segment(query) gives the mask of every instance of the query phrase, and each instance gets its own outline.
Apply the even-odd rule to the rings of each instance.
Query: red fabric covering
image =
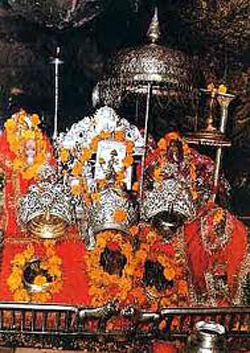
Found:
[[[232,216],[232,233],[229,242],[217,250],[211,253],[207,251],[201,239],[200,222],[201,218],[207,217],[207,213],[219,206],[214,205],[210,205],[210,207],[205,209],[199,216],[197,219],[185,226],[185,239],[190,268],[192,269],[193,281],[195,288],[201,292],[206,290],[204,273],[210,270],[216,262],[226,262],[226,272],[231,293],[233,298],[235,289],[233,281],[239,270],[242,262],[247,252],[247,230],[243,223],[239,221],[236,217]]]
[[[175,347],[174,343],[164,342],[157,342],[153,344],[153,353],[177,353],[177,349]]]

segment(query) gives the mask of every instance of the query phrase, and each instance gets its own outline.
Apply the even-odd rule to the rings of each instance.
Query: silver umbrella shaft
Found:
[[[60,47],[57,47],[56,52],[56,56],[52,63],[54,66],[54,124],[53,139],[56,139],[58,134],[58,117],[59,97],[59,66],[64,62],[59,59],[60,51]]]

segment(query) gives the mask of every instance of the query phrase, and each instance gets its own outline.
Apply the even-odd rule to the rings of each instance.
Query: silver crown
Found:
[[[184,217],[188,219],[194,217],[195,213],[195,209],[190,190],[187,186],[175,178],[165,179],[162,183],[155,183],[153,189],[146,191],[144,195],[143,208],[143,215],[146,220],[150,220],[151,219],[162,212],[173,213]]]
[[[135,225],[138,220],[139,211],[137,202],[127,193],[118,189],[108,187],[108,188],[100,192],[100,199],[92,204],[89,211],[89,223],[91,230],[94,234],[110,229],[111,230],[117,230],[129,234],[129,230],[131,226]],[[115,216],[119,214],[124,216],[120,220]]]
[[[52,169],[42,169],[40,176],[43,179],[30,187],[27,194],[21,198],[19,208],[18,217],[20,224],[24,226],[32,233],[37,236],[44,238],[56,238],[62,235],[65,230],[66,226],[74,221],[74,211],[70,196],[66,191],[64,185],[60,184],[54,179],[55,175]]]

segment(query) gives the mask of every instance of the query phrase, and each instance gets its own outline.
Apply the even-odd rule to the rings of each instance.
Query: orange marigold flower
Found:
[[[14,299],[14,301],[21,302],[28,302],[30,299],[28,292],[23,288],[18,290],[14,293],[13,297]]]
[[[135,145],[133,141],[127,141],[126,143],[126,147],[127,153],[132,153]]]
[[[122,162],[124,167],[126,168],[132,165],[134,160],[132,156],[129,155],[125,157]]]
[[[19,265],[17,266],[23,267],[25,265],[26,261],[25,256],[22,254],[16,254],[12,262],[15,265]]]
[[[46,277],[41,275],[37,275],[35,278],[34,283],[36,285],[41,286],[47,283],[47,281]]]
[[[162,150],[166,150],[167,146],[167,142],[166,142],[165,138],[161,138],[158,143],[158,147]]]
[[[132,188],[133,191],[138,192],[139,190],[139,182],[134,182]]]
[[[215,84],[211,83],[207,85],[207,90],[212,91],[213,91],[214,87],[214,85]]]
[[[99,134],[99,138],[103,140],[106,139],[110,138],[110,136],[111,136],[109,131],[106,131],[105,130],[101,131],[101,133]]]
[[[82,164],[80,162],[76,162],[73,167],[72,172],[73,175],[77,176],[81,174],[82,170]]]
[[[95,152],[96,152],[98,147],[99,139],[98,137],[94,137],[92,140],[90,145],[92,150]]]
[[[81,156],[81,162],[83,162],[87,161],[91,158],[92,154],[92,151],[88,148],[83,148]]]
[[[105,179],[99,179],[97,182],[99,188],[103,188],[107,186],[107,180]]]
[[[31,118],[31,122],[35,125],[38,125],[40,123],[40,119],[38,115],[36,114],[32,114]]]
[[[93,202],[99,202],[100,201],[100,197],[99,193],[95,192],[94,191],[91,195],[91,198]]]
[[[127,216],[126,212],[123,210],[117,210],[114,212],[114,216],[113,217],[115,222],[124,222],[126,220]]]
[[[213,217],[214,221],[217,223],[221,222],[224,216],[224,210],[221,208],[219,208],[216,212]]]
[[[115,134],[115,138],[116,140],[121,142],[125,140],[125,135],[123,131],[116,131]]]
[[[166,267],[168,268],[165,268],[164,273],[165,278],[170,281],[174,279],[175,277],[176,272],[175,272],[174,268],[170,267]]]
[[[125,177],[124,172],[123,170],[119,170],[116,174],[116,179],[117,181],[121,181],[124,180]]]
[[[131,231],[129,232],[133,235],[135,235],[139,233],[139,227],[137,226],[132,226],[129,231]]]
[[[25,122],[26,115],[25,112],[20,112],[18,115],[18,120],[20,124],[24,124]]]
[[[63,163],[67,162],[67,161],[69,158],[69,153],[67,149],[63,149],[59,152],[59,156],[61,160]]]
[[[75,184],[71,186],[71,191],[74,196],[80,196],[82,194],[83,190],[82,186],[79,184]]]
[[[188,293],[188,286],[186,281],[184,280],[180,280],[178,283],[178,291],[181,295],[186,296]]]

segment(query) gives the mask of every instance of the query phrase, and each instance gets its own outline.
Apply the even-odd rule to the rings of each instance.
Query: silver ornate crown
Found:
[[[108,188],[100,192],[100,199],[92,204],[89,211],[89,224],[92,232],[96,234],[102,231],[110,229],[117,230],[128,234],[131,226],[135,225],[138,220],[138,215],[139,215],[137,202],[127,193],[120,190],[109,187]]]
[[[20,202],[18,216],[20,224],[26,227],[32,233],[43,238],[55,238],[61,236],[67,225],[74,221],[74,210],[71,202],[71,198],[63,185],[58,183],[54,178],[55,174],[51,167],[45,167],[47,168],[42,170],[40,176],[43,179],[30,187],[26,195],[22,198]]]
[[[172,178],[161,181],[163,183],[155,183],[153,189],[145,192],[143,206],[143,215],[146,220],[150,220],[159,213],[164,212],[177,214],[186,218],[192,218],[195,214],[195,209],[190,190],[182,183],[178,180]]]

